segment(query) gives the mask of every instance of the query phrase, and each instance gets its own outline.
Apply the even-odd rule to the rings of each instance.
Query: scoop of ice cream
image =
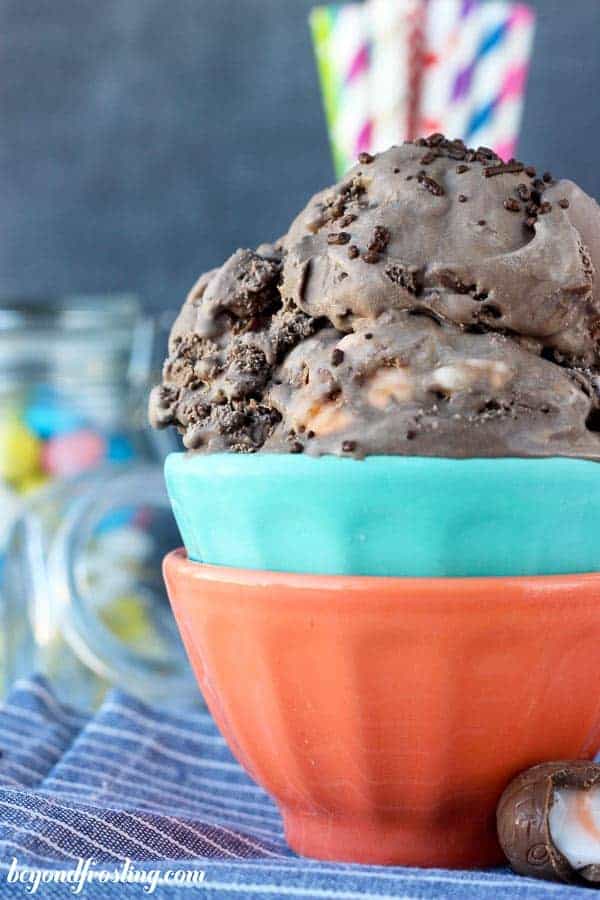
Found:
[[[503,164],[484,153],[473,154],[446,143],[427,147],[411,144],[394,148],[354,167],[341,185],[317,194],[294,222],[287,237],[282,292],[312,316],[327,316],[340,331],[352,331],[355,318],[376,316],[388,309],[426,308],[461,326],[508,331],[534,340],[583,363],[592,363],[598,350],[593,326],[600,314],[600,306],[591,299],[593,274],[588,252],[570,214],[559,203],[563,199],[560,186],[554,186],[555,202],[544,198],[549,184],[519,163]],[[598,206],[589,211],[599,226]]]
[[[565,369],[529,351],[507,336],[499,333],[471,334],[451,324],[441,325],[430,318],[404,311],[386,311],[373,320],[363,318],[355,322],[355,331],[344,335],[332,328],[323,329],[293,349],[275,374],[275,382],[268,392],[269,404],[281,412],[282,422],[265,444],[265,449],[284,450],[291,434],[313,453],[440,455],[456,457],[506,456],[543,456],[549,453],[568,456],[592,456],[600,451],[600,440],[585,427],[591,401]]]
[[[173,329],[162,384],[151,394],[150,417],[156,426],[177,425],[190,449],[327,453],[359,456],[376,453],[451,456],[579,456],[600,459],[600,294],[595,273],[600,261],[600,207],[571,182],[556,181],[515,160],[505,164],[486,148],[475,151],[436,135],[372,157],[365,153],[341,183],[314,196],[279,243],[237,252],[220,268],[202,277],[193,288]]]
[[[164,366],[162,384],[153,390],[150,401],[150,421],[158,429],[175,423],[182,432],[186,448],[193,449],[252,451],[261,447],[281,419],[278,411],[264,400],[275,366],[295,344],[311,335],[316,327],[314,320],[301,311],[290,301],[282,301],[278,289],[281,266],[281,252],[275,247],[261,247],[261,254],[247,250],[239,250],[220,268],[201,277],[190,293],[173,327],[169,342],[169,355]]]

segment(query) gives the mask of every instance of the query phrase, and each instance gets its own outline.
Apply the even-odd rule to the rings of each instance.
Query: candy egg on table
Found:
[[[44,446],[42,452],[42,463],[44,471],[52,476],[65,477],[73,476],[93,467],[103,460],[106,450],[106,443],[103,436],[87,428],[52,437]]]

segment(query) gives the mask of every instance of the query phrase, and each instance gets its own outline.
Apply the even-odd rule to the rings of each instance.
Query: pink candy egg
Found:
[[[105,440],[98,434],[90,430],[79,430],[52,438],[44,446],[42,450],[42,464],[46,472],[54,476],[72,476],[97,465],[104,457],[106,450]]]

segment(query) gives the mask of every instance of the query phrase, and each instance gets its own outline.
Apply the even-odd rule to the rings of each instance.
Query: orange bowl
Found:
[[[495,806],[506,784],[516,773],[543,760],[574,757],[591,758],[600,745],[600,574],[462,579],[300,575],[209,566],[188,561],[182,549],[165,557],[164,572],[170,599],[192,665],[209,708],[236,758],[279,804],[289,845],[300,854],[316,858],[380,864],[457,867],[486,866],[502,860],[495,830]]]

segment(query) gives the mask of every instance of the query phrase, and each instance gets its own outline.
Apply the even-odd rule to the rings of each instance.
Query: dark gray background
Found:
[[[307,25],[312,0],[0,0],[1,194],[0,217],[0,294],[136,289],[152,307],[176,307],[199,272],[218,263],[237,246],[251,246],[279,235],[310,194],[333,177]],[[559,174],[569,174],[591,192],[600,196],[600,169],[596,154],[600,132],[600,57],[596,49],[600,32],[600,0],[538,0],[539,27],[520,155]]]

